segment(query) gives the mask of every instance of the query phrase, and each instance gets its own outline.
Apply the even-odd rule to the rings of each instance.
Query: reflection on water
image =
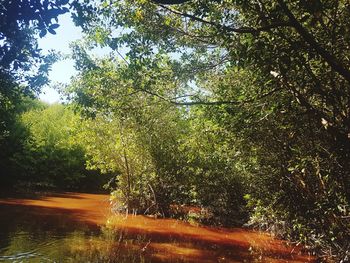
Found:
[[[0,199],[0,262],[197,262],[201,263],[212,262],[312,262],[313,258],[300,253],[300,249],[286,246],[283,242],[274,239],[265,234],[241,229],[223,229],[195,226],[174,219],[155,219],[144,216],[111,215],[109,207],[108,196],[104,195],[69,193],[64,193],[25,199],[15,198]]]

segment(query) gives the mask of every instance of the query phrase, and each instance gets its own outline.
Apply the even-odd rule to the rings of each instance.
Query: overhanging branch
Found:
[[[228,32],[239,33],[243,34],[244,33],[249,33],[254,34],[265,31],[268,31],[272,29],[283,27],[292,27],[291,23],[287,22],[277,22],[272,24],[257,28],[249,27],[245,27],[237,28],[226,26],[221,24],[206,20],[202,18],[187,13],[183,13],[179,11],[160,4],[159,6],[168,11],[174,14],[182,16],[191,19],[191,20],[199,22],[215,27],[220,30]]]
[[[158,4],[164,4],[169,5],[182,4],[189,1],[190,0],[154,0],[152,1]]]
[[[296,18],[283,0],[278,0],[279,5],[281,6],[284,12],[287,16],[288,17],[290,22],[295,29],[299,34],[310,46],[312,48],[328,63],[331,68],[337,72],[342,76],[349,82],[350,82],[350,70],[346,67],[334,56],[330,53],[317,42],[313,35],[306,30],[299,22]]]
[[[175,105],[182,106],[188,106],[205,105],[210,106],[231,105],[235,105],[237,106],[252,103],[269,96],[273,94],[278,91],[282,90],[284,88],[279,87],[259,96],[255,98],[251,98],[246,100],[238,101],[227,100],[219,101],[206,101],[198,99],[194,101],[179,101],[175,100],[178,98],[191,97],[195,97],[192,95],[188,95],[180,96],[176,98],[168,98],[150,90],[142,88],[135,88],[138,90],[145,93],[158,98],[164,101]]]

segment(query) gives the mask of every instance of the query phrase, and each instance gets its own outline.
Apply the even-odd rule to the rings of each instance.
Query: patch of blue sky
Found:
[[[59,17],[59,21],[60,27],[56,29],[56,34],[54,35],[48,33],[44,38],[39,38],[38,42],[39,46],[44,54],[48,53],[51,49],[62,53],[63,54],[70,54],[70,49],[69,44],[72,42],[82,38],[82,33],[80,28],[76,27],[73,22],[69,14],[66,14]],[[68,83],[72,77],[77,73],[74,67],[74,63],[72,59],[67,58],[58,62],[54,64],[50,73],[49,78],[52,83]],[[50,85],[48,85],[43,88],[42,92],[39,96],[40,99],[48,103],[55,103],[60,101],[60,94]]]
[[[53,35],[48,33],[45,37],[39,38],[38,43],[44,54],[49,52],[50,50],[54,50],[66,56],[66,58],[55,63],[49,75],[50,84],[43,88],[42,93],[38,96],[41,100],[51,104],[61,102],[63,101],[58,92],[54,87],[59,87],[68,84],[77,73],[77,71],[74,66],[74,60],[70,58],[71,53],[70,44],[73,42],[83,39],[84,36],[81,29],[75,26],[69,14],[65,14],[59,17],[59,21],[60,27],[55,30],[57,34]],[[114,56],[118,56],[121,59],[125,59],[126,54],[129,50],[127,47],[121,47],[117,52],[112,52],[112,49],[108,47],[96,47],[89,51],[90,55],[95,58],[100,58],[112,53]],[[116,37],[127,30],[120,28],[111,33],[111,37]]]
[[[41,100],[51,104],[53,103],[62,102],[63,99],[60,96],[58,92],[54,87],[58,87],[70,83],[71,78],[75,76],[77,72],[74,66],[74,61],[70,57],[71,52],[70,45],[73,42],[83,38],[83,34],[80,28],[75,26],[69,14],[66,14],[59,17],[59,21],[60,27],[56,29],[56,34],[54,35],[49,33],[44,37],[38,39],[38,44],[44,54],[47,54],[50,50],[54,50],[66,56],[66,58],[59,61],[54,64],[49,74],[50,85],[45,86],[39,96]],[[111,49],[106,47],[96,47],[91,52],[94,57],[102,57],[111,52]]]

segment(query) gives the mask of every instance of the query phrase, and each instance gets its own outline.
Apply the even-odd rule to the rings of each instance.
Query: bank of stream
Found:
[[[275,239],[267,234],[238,228],[233,229],[198,226],[174,219],[157,219],[145,216],[121,215],[112,214],[109,204],[109,196],[100,194],[64,193],[57,193],[28,198],[0,198],[0,262],[168,262],[196,262],[200,263],[213,262],[315,262],[314,258],[302,252],[298,247],[288,246],[285,242]]]

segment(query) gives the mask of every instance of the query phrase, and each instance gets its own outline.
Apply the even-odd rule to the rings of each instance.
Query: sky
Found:
[[[70,17],[70,14],[65,14],[58,17],[60,26],[56,31],[57,32],[56,36],[48,33],[44,38],[38,38],[39,47],[43,50],[44,55],[51,49],[62,52],[64,54],[70,54],[69,44],[74,41],[82,38],[82,33],[80,28],[76,27]],[[74,68],[74,62],[70,59],[66,59],[58,62],[53,65],[52,70],[49,75],[49,79],[54,83],[58,82],[61,83],[67,83],[71,80],[69,79],[76,74],[76,70]],[[39,97],[42,100],[48,103],[52,103],[59,102],[60,98],[58,92],[51,88],[47,86],[43,90]]]

